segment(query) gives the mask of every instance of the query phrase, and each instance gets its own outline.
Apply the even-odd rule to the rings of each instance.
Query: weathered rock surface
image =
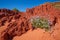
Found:
[[[1,35],[0,36],[1,36],[1,40],[12,40],[13,37],[16,36],[17,34],[18,36],[24,33],[30,29],[30,26],[29,26],[30,25],[27,19],[25,16],[25,14],[23,12],[19,12],[19,13],[18,12],[14,12],[15,11],[7,10],[7,9],[0,9],[1,11],[0,11],[0,29],[2,28],[2,30],[0,30],[1,32],[0,31]],[[4,27],[2,28],[2,27]],[[3,28],[4,28],[4,29]]]
[[[51,27],[52,27],[51,31],[54,31],[52,34],[52,35],[54,35],[55,38],[56,38],[56,40],[60,40],[59,37],[60,37],[59,35],[60,34],[59,32],[55,31],[56,28],[55,28],[56,23],[58,23],[58,21],[56,21],[60,19],[60,10],[56,9],[56,8],[54,8],[54,6],[52,6],[52,4],[49,3],[43,4],[39,6],[36,6],[37,7],[31,8],[31,9],[27,9],[26,12],[15,12],[16,11],[8,10],[8,9],[0,9],[0,40],[12,40],[14,36],[20,36],[29,30],[31,29],[35,29],[32,26],[30,22],[30,20],[32,17],[38,17],[39,16],[39,17],[42,17],[48,19],[51,24]],[[45,34],[43,33],[43,35]],[[54,35],[56,33],[56,35]],[[47,36],[48,37],[49,35]],[[52,40],[53,40],[53,37]],[[58,26],[60,28],[59,26]],[[60,21],[59,21],[60,22]],[[60,25],[60,24],[59,24]],[[57,26],[56,26],[57,27]],[[55,29],[54,29],[55,28]],[[55,36],[56,36],[56,37]],[[58,37],[58,38],[57,37]],[[42,39],[41,40],[42,40]]]

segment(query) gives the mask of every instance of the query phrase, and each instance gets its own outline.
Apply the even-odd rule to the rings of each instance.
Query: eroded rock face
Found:
[[[4,27],[3,26],[5,27],[6,22],[10,23],[8,24],[6,29],[1,32],[1,40],[12,40],[13,37],[17,35],[19,36],[20,35],[24,33],[30,29],[30,26],[28,25],[30,25],[26,17],[25,18],[25,14],[22,12],[18,12],[20,13],[16,12],[10,10],[4,9],[0,9],[1,10],[2,10],[0,13],[1,13],[0,16],[1,14],[0,27]],[[4,15],[4,16],[3,17],[3,15]]]
[[[16,12],[6,9],[0,9],[0,27],[4,27],[3,26],[7,28],[0,33],[1,34],[0,38],[1,37],[0,39],[3,40],[13,40],[11,39],[15,36],[20,36],[26,32],[31,29],[34,29],[29,21],[31,18],[35,16],[35,17],[40,16],[38,17],[43,17],[49,20],[50,23],[51,21],[51,26],[53,26],[57,23],[57,19],[60,17],[59,13],[60,15],[60,11],[56,9],[51,5],[53,4],[47,3],[42,5],[29,9],[27,9],[26,12]],[[9,23],[6,25],[4,24]]]

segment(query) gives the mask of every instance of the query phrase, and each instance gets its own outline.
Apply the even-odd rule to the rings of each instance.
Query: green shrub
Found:
[[[13,10],[18,12],[20,11],[16,8],[13,9]]]
[[[38,28],[43,28],[41,29],[45,28],[43,29],[49,29],[50,27],[48,20],[43,18],[32,18],[32,21],[31,22],[33,27]]]

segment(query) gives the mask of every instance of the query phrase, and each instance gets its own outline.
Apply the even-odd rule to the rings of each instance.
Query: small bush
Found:
[[[42,28],[43,30],[43,28],[47,29],[51,28],[50,27],[48,20],[43,18],[32,18],[31,21],[33,27],[38,28]]]
[[[13,9],[13,10],[18,12],[20,11],[16,8]]]

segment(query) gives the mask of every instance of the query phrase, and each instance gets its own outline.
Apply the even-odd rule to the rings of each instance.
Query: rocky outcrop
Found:
[[[9,24],[8,23],[7,28],[1,32],[1,40],[11,40],[14,36],[23,34],[24,33],[30,29],[30,26],[28,25],[30,25],[26,17],[25,18],[25,14],[22,12],[18,12],[20,13],[9,10],[5,9],[0,9],[1,10],[0,13],[0,20],[1,18],[0,23],[0,27],[4,27],[2,26],[6,27],[5,25],[7,21]]]
[[[57,8],[53,8],[55,7],[51,5],[53,4],[47,3],[45,4],[43,4],[39,6],[29,9],[26,10],[27,14],[26,12],[27,16],[27,17],[32,18],[30,17],[37,16],[35,17],[39,16],[47,19],[53,24],[53,21],[58,17],[60,13],[59,10],[55,9]]]
[[[54,26],[57,22],[58,18],[60,18],[60,10],[58,10],[55,8],[53,8],[55,7],[51,5],[53,4],[48,3],[44,4],[43,4],[39,6],[33,7],[35,8],[27,9],[26,12],[16,12],[11,10],[5,9],[0,9],[0,27],[4,27],[2,26],[7,27],[6,29],[1,32],[1,37],[0,35],[1,38],[0,39],[3,40],[13,40],[11,39],[15,36],[20,36],[26,32],[31,29],[34,29],[31,24],[30,21],[31,18],[34,17],[39,17],[37,16],[42,17],[48,19],[51,24],[51,26]],[[4,24],[9,23],[6,25]]]

